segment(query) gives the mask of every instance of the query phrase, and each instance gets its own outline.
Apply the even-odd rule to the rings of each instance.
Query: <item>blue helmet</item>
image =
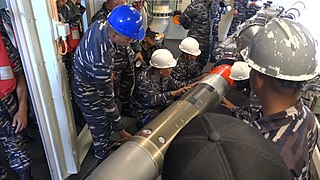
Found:
[[[142,17],[138,11],[133,7],[126,5],[120,5],[113,9],[109,15],[108,16],[108,22],[111,27],[119,33],[130,38],[141,40],[145,37],[145,32],[143,26],[143,22]]]

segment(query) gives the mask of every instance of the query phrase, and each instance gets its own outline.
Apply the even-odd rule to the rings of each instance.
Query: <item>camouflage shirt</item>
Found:
[[[254,16],[259,9],[258,7],[254,6],[250,5],[252,6],[248,6],[248,2],[250,1],[254,2],[259,1],[261,0],[245,0],[242,2],[244,7],[246,7],[245,19],[248,19]]]
[[[115,49],[108,36],[107,23],[97,21],[90,26],[90,27],[84,35],[80,42],[75,54],[75,60],[73,68],[74,70],[74,78],[72,84],[72,89],[75,95],[82,103],[81,105],[92,109],[88,113],[99,110],[104,111],[104,116],[98,117],[102,121],[107,121],[111,122],[114,130],[119,131],[123,129],[122,122],[115,102],[113,88],[112,75],[112,71],[114,67],[114,61],[113,57],[115,53]],[[93,116],[96,114],[88,114],[85,116]]]
[[[236,106],[235,108],[231,110],[233,113],[233,115],[239,119],[250,122],[254,121],[258,119],[262,116],[261,111],[262,111],[262,107],[260,102],[257,96],[251,92],[249,96],[249,104],[248,106],[240,107]]]
[[[273,144],[280,153],[288,168],[290,172],[292,178],[304,179],[308,179],[310,168],[310,163],[314,148],[317,142],[318,136],[318,129],[316,123],[317,120],[313,113],[300,101],[296,105],[287,109],[283,111],[279,112],[267,117],[263,117],[258,120],[251,123],[252,126],[258,129],[265,138]]]
[[[175,80],[182,82],[186,84],[190,84],[196,81],[198,76],[200,76],[201,72],[200,72],[198,67],[198,63],[193,61],[186,62],[182,59],[181,55],[177,60],[177,66],[173,68],[173,71],[171,75]]]
[[[175,80],[170,76],[159,79],[154,73],[153,68],[150,67],[146,70],[141,72],[138,76],[136,82],[133,94],[133,99],[134,103],[138,116],[138,121],[142,122],[145,126],[148,123],[166,108],[172,103],[174,99],[171,95],[170,91],[176,90],[182,87],[186,86],[186,84]]]
[[[237,15],[233,17],[229,31],[227,35],[229,36],[231,35],[235,32],[236,32],[238,26],[243,23],[245,22],[246,13],[246,9],[245,4],[241,1],[243,0],[234,0],[234,10],[235,8],[238,12],[238,14]]]
[[[187,7],[184,12],[180,15],[179,20],[180,24],[186,29],[189,29],[188,37],[194,37],[198,42],[200,47],[201,53],[198,58],[202,66],[206,66],[205,65],[207,61],[210,56],[211,49],[214,45],[214,37],[219,37],[213,34],[218,31],[213,29],[216,28],[217,23],[216,21],[220,19],[217,17],[220,4],[218,0],[214,0],[208,4],[205,0],[193,0]]]

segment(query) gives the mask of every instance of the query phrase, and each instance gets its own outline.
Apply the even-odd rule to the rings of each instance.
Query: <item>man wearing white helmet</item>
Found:
[[[182,54],[178,57],[177,62],[177,66],[173,68],[172,77],[176,80],[189,84],[202,79],[208,73],[205,73],[201,74],[198,61],[197,63],[196,61],[197,57],[201,54],[201,50],[199,48],[199,44],[197,40],[191,37],[186,37],[186,38],[182,40],[179,46],[179,48],[182,52]]]
[[[177,62],[173,57],[172,53],[166,49],[157,49],[152,55],[150,62],[151,67],[142,72],[138,75],[133,93],[132,101],[134,106],[137,113],[138,125],[139,127],[143,126],[147,124],[173,102],[175,97],[181,96],[192,87],[186,84],[173,79],[171,76],[172,68],[176,66]]]
[[[246,62],[240,61],[234,63],[231,69],[230,79],[234,80],[235,84],[237,90],[243,90],[245,94],[245,95],[249,96],[249,104],[245,106],[240,107],[235,105],[229,101],[226,97],[222,97],[221,100],[221,105],[225,107],[231,111],[233,116],[237,117],[238,118],[247,122],[250,122],[256,120],[261,117],[261,111],[262,109],[261,104],[257,96],[252,93],[250,88],[247,90],[245,90],[247,83],[250,87],[249,80],[249,74],[251,69]],[[249,92],[250,93],[246,94],[248,90]]]
[[[280,152],[281,156],[287,165],[292,179],[310,179],[310,162],[318,137],[318,133],[315,115],[304,105],[300,97],[300,93],[303,83],[315,77],[318,74],[316,70],[318,65],[316,54],[316,42],[307,30],[300,23],[287,19],[280,19],[276,18],[269,21],[253,38],[248,48],[240,52],[251,68],[250,75],[250,84],[253,91],[257,96],[261,103],[264,116],[250,124],[256,129]]]

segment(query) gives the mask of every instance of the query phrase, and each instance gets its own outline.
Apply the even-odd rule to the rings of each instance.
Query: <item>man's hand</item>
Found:
[[[189,86],[185,86],[187,87],[183,87],[177,90],[173,91],[171,91],[171,95],[174,97],[180,96],[186,92],[190,89],[192,88]]]
[[[123,130],[118,132],[120,139],[122,143],[126,142],[132,138],[132,135],[131,134],[127,132],[123,129]]]
[[[135,62],[138,61],[138,60],[143,61],[143,58],[141,52],[137,52],[134,59]]]
[[[27,123],[27,111],[25,110],[20,110],[14,115],[13,120],[12,126],[15,127],[16,127],[15,133],[17,133],[26,127]]]
[[[228,100],[224,97],[222,97],[221,100],[221,105],[229,109],[230,110],[236,107],[235,106],[234,104],[233,104]]]
[[[190,87],[190,89],[197,85],[199,83],[197,82],[193,82],[195,83],[188,84],[187,87]]]
[[[113,71],[111,77],[111,79],[114,83],[116,80],[116,74],[115,76],[116,72],[117,71]]]

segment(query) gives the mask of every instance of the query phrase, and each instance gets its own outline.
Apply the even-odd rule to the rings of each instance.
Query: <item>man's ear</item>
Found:
[[[267,80],[265,76],[263,74],[257,73],[257,75],[255,77],[256,85],[257,87],[255,88],[264,88],[265,86],[266,80]]]
[[[116,37],[116,33],[114,32],[110,32],[110,34],[109,34],[111,39],[114,40]]]
[[[163,75],[163,69],[160,69],[159,71],[160,75]]]

